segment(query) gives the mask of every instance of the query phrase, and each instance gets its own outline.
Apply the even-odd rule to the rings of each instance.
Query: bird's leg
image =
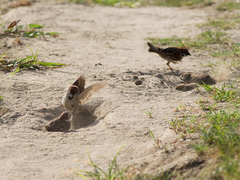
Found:
[[[169,61],[168,60],[167,65],[170,69],[172,72],[173,70],[169,64],[171,62]]]

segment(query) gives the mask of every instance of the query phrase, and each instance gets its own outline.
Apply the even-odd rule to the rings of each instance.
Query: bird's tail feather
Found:
[[[149,46],[149,50],[147,51],[152,52],[159,53],[159,49],[151,44],[152,43],[147,42],[148,46]]]

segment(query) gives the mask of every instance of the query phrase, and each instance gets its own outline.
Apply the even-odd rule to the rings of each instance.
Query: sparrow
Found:
[[[165,49],[153,46],[153,45],[148,42],[147,43],[149,47],[149,50],[147,51],[157,53],[159,56],[168,61],[167,64],[168,67],[172,70],[173,70],[170,66],[169,64],[172,63],[176,64],[177,62],[182,60],[184,56],[192,55],[189,52],[187,48],[183,48],[171,47],[165,48]]]
[[[189,84],[192,83],[196,83],[200,85],[206,84],[208,85],[212,85],[216,84],[216,80],[213,78],[208,74],[197,75],[195,74],[189,73],[185,73],[181,75],[181,79],[185,82]]]
[[[44,126],[43,129],[47,131],[52,131],[59,132],[68,131],[70,128],[70,121],[68,116],[68,112],[64,112],[58,117],[53,119]]]
[[[81,75],[68,89],[67,93],[63,96],[62,101],[63,106],[67,108],[69,111],[73,112],[77,112],[80,106],[86,103],[93,94],[99,90],[107,85],[107,81],[104,81],[97,83],[94,84],[85,89],[85,83],[86,79],[85,79],[84,75]]]

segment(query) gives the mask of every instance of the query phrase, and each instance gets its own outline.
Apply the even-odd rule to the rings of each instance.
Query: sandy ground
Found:
[[[0,22],[10,23],[11,21],[21,19],[19,25],[34,23],[44,25],[44,32],[52,31],[61,33],[58,38],[47,37],[47,41],[40,37],[32,39],[21,38],[22,43],[29,45],[33,51],[40,50],[39,60],[68,64],[64,68],[42,71],[25,71],[7,79],[8,73],[0,72],[0,92],[4,99],[4,106],[10,110],[0,118],[0,175],[1,179],[79,179],[72,173],[73,169],[92,170],[91,166],[87,163],[88,159],[87,152],[100,167],[104,168],[108,166],[107,159],[111,159],[120,148],[125,145],[118,157],[118,163],[122,168],[132,164],[140,171],[147,173],[156,173],[169,168],[183,165],[196,157],[194,150],[190,147],[191,139],[183,140],[171,130],[168,121],[175,118],[180,114],[174,110],[181,105],[190,106],[198,111],[198,105],[194,102],[200,98],[196,90],[185,92],[176,91],[175,86],[181,82],[180,78],[167,69],[166,62],[154,54],[148,52],[147,37],[157,37],[162,38],[175,36],[182,37],[193,37],[201,32],[194,24],[205,22],[209,14],[207,9],[192,9],[153,7],[145,7],[136,9],[78,5],[69,3],[57,3],[53,1],[47,2],[37,2],[30,6],[15,8],[0,16]],[[109,85],[97,93],[91,98],[90,103],[100,102],[101,106],[97,107],[97,111],[106,115],[104,118],[90,126],[82,128],[72,132],[45,132],[41,130],[42,126],[65,110],[61,108],[61,98],[68,88],[81,74],[85,74],[88,86],[96,82],[107,80]],[[182,72],[205,72],[209,70],[199,64],[209,60],[207,54],[200,54],[190,49],[192,56],[186,57],[182,62],[172,66],[178,74]],[[14,44],[12,38],[1,39],[1,48],[4,44],[11,57],[25,57],[30,54],[30,50],[24,45]],[[169,151],[167,154],[164,149],[156,149],[153,144],[148,127]],[[143,80],[143,85],[135,85],[134,76]],[[153,118],[149,118],[143,111],[150,111],[152,107]]]

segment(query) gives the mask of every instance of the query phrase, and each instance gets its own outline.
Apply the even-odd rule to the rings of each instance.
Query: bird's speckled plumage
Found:
[[[177,62],[182,60],[185,56],[191,55],[188,50],[187,48],[183,48],[171,47],[165,48],[165,49],[153,46],[151,43],[147,42],[147,43],[149,47],[149,52],[153,52],[158,54],[159,56],[168,61],[167,64],[171,70],[174,70],[170,67],[169,63],[171,62],[174,63],[178,63]]]

